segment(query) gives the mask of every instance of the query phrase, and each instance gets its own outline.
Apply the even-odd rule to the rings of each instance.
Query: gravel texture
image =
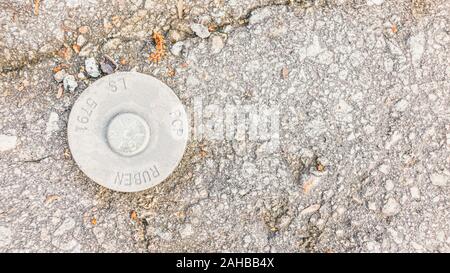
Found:
[[[450,252],[450,18],[450,2],[445,0],[309,0],[275,1],[267,0],[227,1],[197,0],[157,1],[47,0],[34,7],[31,1],[0,0],[0,187],[0,252],[181,252],[186,251],[343,252]],[[93,59],[98,70],[106,55],[120,71],[136,71],[153,75],[171,87],[190,112],[196,113],[199,101],[205,111],[203,123],[222,124],[214,110],[251,107],[276,109],[277,133],[270,138],[251,139],[251,133],[219,138],[209,131],[201,135],[193,118],[193,133],[181,164],[169,179],[152,189],[132,194],[113,192],[90,181],[77,167],[71,157],[67,142],[67,119],[74,101],[95,79],[85,65]],[[154,31],[164,35],[165,43],[160,49],[153,37]],[[161,53],[159,62],[148,60],[152,52]],[[101,67],[105,74],[117,69]]]

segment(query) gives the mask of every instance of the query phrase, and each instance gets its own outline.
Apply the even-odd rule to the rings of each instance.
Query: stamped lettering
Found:
[[[112,93],[116,93],[117,92],[121,90],[119,89],[127,90],[127,86],[125,78],[121,78],[117,79],[111,80],[109,82],[109,86]]]
[[[94,110],[96,109],[98,105],[96,101],[89,97],[84,102],[80,108],[81,112],[80,115],[77,116],[77,120],[78,124],[75,128],[76,131],[85,131],[87,130],[87,126],[89,122]]]
[[[115,178],[114,184],[119,185],[130,186],[146,184],[150,183],[153,179],[157,178],[161,175],[160,174],[159,170],[156,165],[153,165],[153,166],[146,169],[142,171],[136,172],[117,172]]]
[[[168,115],[170,115],[172,119],[171,126],[172,130],[176,135],[176,136],[182,137],[184,133],[184,124],[182,120],[182,112],[179,110],[172,112]]]

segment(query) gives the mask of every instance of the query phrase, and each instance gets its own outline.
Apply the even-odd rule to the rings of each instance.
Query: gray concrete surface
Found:
[[[32,1],[0,1],[0,252],[164,252],[168,251],[367,252],[450,252],[450,202],[449,198],[450,154],[450,2],[445,0],[309,0],[277,1],[263,0],[231,1],[211,0],[159,1],[42,0],[35,14]],[[127,194],[110,191],[89,180],[76,166],[68,149],[66,130],[68,116],[73,102],[95,79],[84,72],[86,59],[93,56],[99,63],[105,54],[118,62],[118,71],[137,71],[155,76],[171,87],[188,109],[195,113],[196,100],[204,106],[266,107],[279,110],[279,138],[251,140],[246,135],[224,139],[193,134],[181,164],[170,178],[156,187],[140,193]],[[156,64],[147,58],[157,48],[152,39],[153,30],[164,34],[169,52]],[[64,79],[67,89],[78,87],[72,92],[63,88],[63,75],[54,75],[61,67],[70,78]],[[214,121],[214,115],[205,115],[204,121]],[[207,26],[209,34],[195,24]]]

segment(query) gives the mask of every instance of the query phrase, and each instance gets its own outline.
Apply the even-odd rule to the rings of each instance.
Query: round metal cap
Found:
[[[134,192],[147,189],[158,184],[167,178],[174,170],[179,163],[184,153],[188,137],[188,127],[187,116],[183,106],[172,90],[165,84],[151,76],[134,72],[120,72],[102,78],[94,83],[82,93],[75,103],[71,111],[68,124],[68,139],[71,152],[74,159],[82,171],[90,178],[102,186],[118,191],[127,192]]]

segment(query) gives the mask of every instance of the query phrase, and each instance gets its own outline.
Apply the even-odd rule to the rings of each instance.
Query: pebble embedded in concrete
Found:
[[[59,83],[63,82],[64,79],[67,74],[65,70],[61,70],[57,72],[54,75],[55,82],[56,81]]]
[[[194,24],[191,24],[191,30],[199,37],[203,39],[205,39],[209,37],[210,35],[210,33],[207,27],[201,24],[196,23],[192,23]]]
[[[224,42],[222,38],[218,35],[217,35],[213,37],[212,36],[211,47],[212,53],[215,54],[219,53],[223,48],[224,46]]]
[[[367,0],[367,5],[372,6],[376,5],[377,6],[382,5],[384,2],[384,0]]]
[[[57,113],[53,112],[51,112],[49,116],[49,118],[46,125],[46,133],[49,134],[50,134],[60,129],[58,124],[59,120],[59,116]]]
[[[170,50],[172,54],[176,56],[180,56],[181,53],[183,49],[184,45],[184,43],[182,42],[175,42],[177,43],[173,44]]]
[[[118,66],[116,62],[110,57],[105,55],[103,59],[100,63],[100,67],[103,73],[108,75],[114,73],[117,69]]]
[[[16,136],[8,135],[0,135],[0,152],[3,152],[15,149],[17,142],[17,138]]]
[[[92,58],[87,58],[85,61],[85,69],[87,73],[90,77],[96,78],[100,76],[101,74],[99,70],[99,67],[95,58],[91,57]]]
[[[82,47],[86,44],[87,40],[83,35],[79,35],[77,39],[77,45],[81,47]]]
[[[383,215],[388,216],[394,216],[400,212],[400,205],[396,199],[392,197],[388,199],[388,200],[383,207],[382,210]]]
[[[435,173],[430,176],[430,179],[433,185],[437,186],[441,186],[442,187],[447,185],[448,181],[448,177],[443,174],[437,173]]]
[[[312,205],[304,209],[300,212],[300,215],[304,215],[311,214],[319,210],[321,206],[319,205],[321,204],[315,204],[313,205]]]
[[[414,186],[410,188],[410,193],[412,198],[415,199],[420,199],[420,191],[418,187],[416,186]]]
[[[64,89],[67,91],[74,92],[78,86],[78,84],[74,76],[72,75],[66,75],[64,78],[63,83]]]

